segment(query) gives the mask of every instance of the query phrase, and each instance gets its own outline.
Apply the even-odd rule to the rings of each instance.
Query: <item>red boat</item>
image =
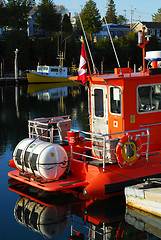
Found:
[[[73,190],[83,194],[90,199],[102,199],[107,198],[124,190],[125,186],[136,184],[148,178],[161,176],[161,70],[160,65],[161,55],[161,51],[147,52],[145,56],[145,39],[143,30],[143,37],[139,44],[143,49],[143,69],[138,72],[133,72],[131,68],[116,68],[113,74],[95,74],[87,76],[87,82],[89,97],[90,132],[78,131],[71,129],[71,116],[63,116],[29,120],[29,138],[22,140],[17,146],[14,151],[12,160],[10,160],[10,166],[17,169],[8,173],[9,177],[46,191],[57,192],[69,192]],[[145,69],[145,58],[149,63],[150,68]],[[77,76],[71,79],[77,81]]]

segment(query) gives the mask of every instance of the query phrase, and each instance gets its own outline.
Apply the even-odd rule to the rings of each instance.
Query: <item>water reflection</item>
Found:
[[[53,207],[45,206],[30,199],[25,197],[20,197],[17,202],[14,209],[14,216],[17,222],[21,224],[23,226],[27,227],[33,231],[37,232],[41,234],[46,238],[54,238],[58,236],[64,231],[67,226],[68,220],[68,216],[66,208],[63,207],[65,206],[57,206]]]
[[[125,220],[128,224],[132,226],[139,231],[143,232],[147,232],[147,236],[149,232],[149,234],[153,234],[155,236],[159,238],[161,238],[161,218],[156,216],[149,213],[147,213],[138,209],[137,209],[130,207],[127,206],[126,210],[125,219]]]
[[[30,84],[27,86],[18,86],[2,87],[0,93],[0,123],[1,129],[0,136],[1,142],[0,147],[1,149],[5,146],[10,142],[12,150],[13,148],[14,150],[16,143],[28,136],[28,125],[27,127],[28,120],[40,117],[46,117],[66,115],[73,115],[72,122],[72,128],[81,129],[83,125],[88,127],[87,94],[87,90],[83,87],[72,82],[68,82],[67,86],[63,86],[67,84],[67,83],[41,84]]]
[[[67,194],[63,194],[55,195],[52,193],[49,194],[39,190],[30,187],[11,179],[9,190],[22,194],[15,205],[14,211],[14,215],[17,222],[26,227],[42,235],[46,238],[55,238],[62,234],[65,230],[68,224],[70,224],[70,231],[69,235],[62,239],[76,239],[80,240],[83,239],[87,239],[91,240],[93,239],[112,240],[116,236],[118,228],[124,219],[125,209],[125,203],[123,195],[116,199],[112,199],[99,201],[81,201],[73,193]]]
[[[40,234],[45,238],[59,239],[82,240],[86,239],[91,240],[134,240],[142,239],[147,240],[156,240],[161,238],[161,218],[155,216],[133,208],[126,206],[124,196],[122,195],[115,198],[104,200],[88,201],[80,199],[74,192],[70,193],[61,193],[57,195],[54,192],[48,193],[42,190],[30,187],[10,178],[10,183],[9,190],[13,191],[21,195],[17,201],[14,208],[14,216],[16,220],[20,225],[28,228],[31,230]],[[65,238],[62,237],[63,232],[64,234]],[[67,232],[67,228],[71,230]]]

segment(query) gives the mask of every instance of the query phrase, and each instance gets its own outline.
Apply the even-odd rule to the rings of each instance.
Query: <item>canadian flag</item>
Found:
[[[84,43],[82,43],[81,53],[79,66],[78,73],[78,80],[81,80],[84,85],[87,81],[87,72],[86,65],[87,57],[85,49]]]

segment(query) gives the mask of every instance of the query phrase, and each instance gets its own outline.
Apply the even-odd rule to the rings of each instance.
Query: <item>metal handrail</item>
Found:
[[[92,140],[102,144],[98,147],[96,145],[95,149],[93,149],[93,144],[91,147],[87,146],[84,146],[84,149],[91,150],[91,151],[95,150],[96,153],[96,151],[102,153],[102,157],[92,156],[82,153],[73,152],[73,154],[75,154],[82,157],[83,158],[89,158],[95,160],[102,160],[103,166],[103,171],[105,171],[105,165],[107,157],[106,156],[106,152],[113,151],[115,150],[115,148],[111,148],[107,149],[106,143],[111,141],[118,140],[125,134],[137,133],[137,132],[139,133],[135,135],[137,135],[140,137],[145,137],[148,139],[141,145],[145,145],[147,146],[146,155],[146,161],[148,161],[149,143],[149,139],[150,135],[149,132],[149,128],[144,128],[140,129],[132,130],[120,132],[107,134],[101,134],[97,133],[87,132],[80,130],[79,132],[84,135],[84,140],[87,141],[85,140],[91,141]],[[72,129],[71,130],[71,131],[75,132],[78,130]],[[110,137],[114,136],[117,135],[117,138],[112,138]],[[108,157],[108,160],[112,160],[112,159]],[[121,135],[119,138],[118,135]],[[89,135],[90,137],[90,138],[88,137]]]

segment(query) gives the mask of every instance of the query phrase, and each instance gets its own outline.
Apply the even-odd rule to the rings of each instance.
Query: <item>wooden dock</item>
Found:
[[[125,188],[125,192],[126,204],[128,205],[144,211],[155,215],[161,217],[161,179],[159,178],[156,179],[150,179],[150,181]]]
[[[28,77],[18,77],[18,79],[16,79],[13,77],[3,77],[5,78],[0,78],[0,86],[17,85],[15,84],[17,84],[21,85],[26,84],[28,83],[27,78]]]

